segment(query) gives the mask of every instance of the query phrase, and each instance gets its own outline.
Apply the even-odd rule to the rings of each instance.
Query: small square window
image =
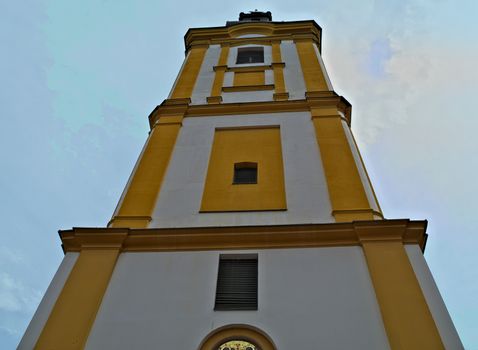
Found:
[[[234,163],[234,173],[233,184],[257,184],[257,163],[249,162],[243,162],[239,163]]]
[[[264,48],[262,47],[248,47],[244,48],[239,48],[238,51],[237,57],[236,64],[260,63],[264,63]]]
[[[258,278],[258,260],[256,254],[243,254],[239,255],[221,255],[219,262],[218,277],[216,291],[215,310],[257,310],[258,304],[257,300]]]

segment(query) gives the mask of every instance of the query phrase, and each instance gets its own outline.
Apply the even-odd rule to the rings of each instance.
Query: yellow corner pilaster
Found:
[[[200,45],[192,48],[191,49],[188,55],[185,63],[171,95],[172,99],[186,98],[190,98],[192,94],[196,80],[200,70],[208,45]]]
[[[288,94],[286,91],[285,82],[283,72],[284,65],[282,61],[280,47],[280,41],[273,41],[272,44],[272,65],[274,76],[274,83],[275,87],[274,100],[288,100]]]
[[[183,117],[181,114],[176,116],[162,116],[151,131],[145,149],[139,162],[123,200],[116,215],[110,223],[109,227],[124,227],[139,228],[146,227],[150,221],[163,179],[166,172],[181,125]]]
[[[320,91],[329,91],[325,77],[315,51],[312,40],[306,40],[300,39],[295,41],[296,47],[298,54],[306,86],[307,92]]]
[[[220,103],[222,100],[221,96],[224,78],[225,73],[227,68],[227,61],[229,53],[229,45],[222,46],[220,55],[218,61],[217,65],[215,68],[215,76],[211,90],[211,96],[207,99],[209,103]]]
[[[115,265],[119,252],[119,248],[115,249],[82,250],[77,261],[70,274],[60,294],[37,342],[35,349],[44,350],[64,350],[83,349],[94,321]]]
[[[406,253],[402,242],[398,241],[369,241],[361,242],[379,305],[390,344],[392,350],[435,350],[444,349],[441,338]]]
[[[348,222],[356,220],[374,220],[373,211],[369,203],[351,150],[341,123],[341,116],[336,109],[332,108],[328,109],[312,108],[311,112],[316,134],[328,187],[329,194],[332,206],[332,214],[337,222]]]

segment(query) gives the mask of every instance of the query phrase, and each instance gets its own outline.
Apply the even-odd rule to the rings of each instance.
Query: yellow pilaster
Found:
[[[372,231],[369,229],[355,228],[362,240],[362,245],[384,323],[390,344],[392,350],[435,350],[444,349],[440,336],[421,289],[402,243],[400,239],[381,241],[372,236],[366,237]]]
[[[296,47],[301,65],[302,70],[306,86],[307,92],[322,91],[329,91],[325,77],[315,51],[312,40],[303,39],[295,40]]]
[[[114,268],[119,252],[119,248],[114,249],[100,249],[82,250],[59,296],[35,347],[40,350],[64,350],[83,349]]]
[[[133,176],[123,200],[116,215],[110,223],[109,227],[126,227],[137,228],[146,227],[151,220],[151,216],[158,196],[163,179],[167,169],[177,136],[181,127],[183,116],[179,115],[176,116],[161,116],[157,123],[153,128],[149,136],[145,149]]]
[[[187,57],[187,59],[179,76],[171,96],[172,99],[186,98],[190,98],[198,75],[208,46],[206,45],[200,45],[192,47]]]
[[[288,100],[288,94],[286,90],[283,72],[284,64],[282,61],[280,47],[280,41],[272,41],[272,65],[274,76],[274,83],[275,87],[274,100]]]
[[[346,222],[356,220],[373,220],[373,211],[369,203],[351,150],[346,137],[341,121],[341,117],[337,110],[333,108],[328,109],[312,108],[311,112],[328,187],[329,194],[332,206],[332,214],[337,222]]]
[[[224,45],[221,49],[220,57],[219,57],[217,65],[214,69],[215,69],[215,76],[212,87],[211,92],[211,96],[208,97],[207,100],[208,103],[219,103],[223,101],[221,96],[224,77],[227,67],[227,61],[229,53],[229,45]]]

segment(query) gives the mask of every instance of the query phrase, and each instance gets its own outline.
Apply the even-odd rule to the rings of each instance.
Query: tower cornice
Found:
[[[271,44],[271,42],[279,40],[291,40],[306,39],[311,40],[316,43],[321,52],[321,41],[322,29],[315,21],[311,20],[305,21],[275,22],[241,22],[229,26],[197,28],[190,28],[186,33],[184,38],[186,54],[190,48],[196,45],[213,44],[218,44],[222,45],[227,44],[234,46],[248,44],[252,43],[257,44]],[[253,34],[264,35],[264,37],[260,36],[252,37],[240,37],[249,34]]]

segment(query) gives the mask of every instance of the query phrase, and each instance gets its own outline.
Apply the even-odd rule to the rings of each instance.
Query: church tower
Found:
[[[18,349],[68,350],[73,349],[275,350],[309,349],[428,350],[463,348],[423,256],[426,240],[426,221],[384,218],[351,131],[351,104],[334,91],[321,57],[321,27],[314,21],[273,22],[270,12],[241,13],[238,21],[227,22],[224,27],[190,28],[185,35],[186,57],[168,97],[149,114],[150,133],[112,217],[106,227],[76,228],[59,232],[65,256],[23,338]]]

